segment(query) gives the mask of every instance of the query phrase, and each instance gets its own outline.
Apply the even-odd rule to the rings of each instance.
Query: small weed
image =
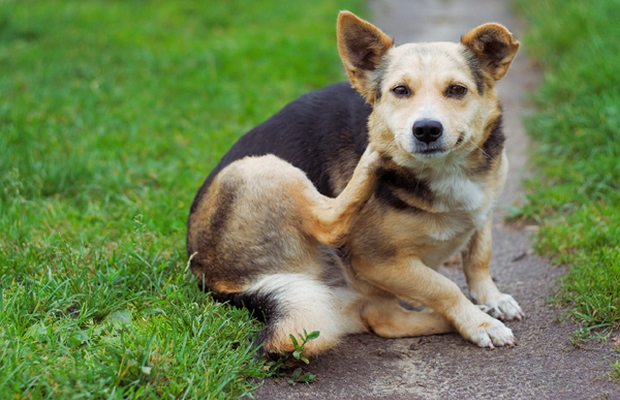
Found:
[[[289,336],[293,344],[295,349],[293,353],[292,352],[292,357],[305,363],[305,364],[309,364],[309,360],[303,356],[303,353],[305,346],[309,341],[314,340],[319,337],[320,333],[319,331],[314,331],[309,334],[304,328],[304,333],[299,335],[300,343],[294,335]]]

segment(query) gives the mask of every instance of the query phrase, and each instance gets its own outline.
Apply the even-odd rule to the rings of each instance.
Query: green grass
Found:
[[[617,18],[620,13],[620,0],[588,2],[577,0],[517,0],[518,9],[529,19],[530,26],[525,41],[525,47],[544,69],[544,78],[534,96],[539,112],[527,122],[527,128],[538,146],[534,159],[540,174],[529,182],[529,204],[522,209],[525,216],[541,223],[536,245],[540,252],[569,267],[568,275],[563,279],[563,290],[559,299],[570,306],[568,313],[581,325],[579,337],[606,336],[618,331],[620,320],[620,77],[618,69],[620,62],[620,25]],[[615,367],[620,374],[620,361]]]
[[[208,172],[237,137],[302,93],[344,78],[335,46],[335,19],[339,9],[361,10],[362,0],[291,2],[272,0],[188,1],[0,0],[0,398],[226,398],[242,396],[255,388],[269,371],[264,360],[256,356],[253,341],[259,326],[243,311],[218,304],[199,291],[186,267],[185,224],[192,198]]]

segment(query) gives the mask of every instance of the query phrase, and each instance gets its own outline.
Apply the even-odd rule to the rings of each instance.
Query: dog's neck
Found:
[[[406,166],[400,164],[389,158],[383,158],[383,167],[378,171],[379,177],[379,194],[385,198],[389,195],[394,205],[399,201],[411,207],[431,213],[441,213],[459,211],[466,211],[471,212],[493,207],[485,193],[485,181],[477,178],[477,174],[464,168],[461,158],[466,156],[456,154],[443,160],[430,160],[436,162],[413,162]]]

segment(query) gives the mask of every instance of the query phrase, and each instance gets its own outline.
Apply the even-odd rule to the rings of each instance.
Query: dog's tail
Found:
[[[304,356],[311,356],[334,346],[346,334],[362,332],[367,330],[360,318],[361,296],[350,289],[329,287],[320,281],[308,275],[300,273],[282,273],[265,275],[243,292],[224,297],[235,305],[242,306],[255,311],[254,315],[260,319],[263,314],[266,321],[265,327],[259,334],[258,340],[263,343],[263,350],[267,353],[283,354],[292,352],[296,349],[289,335],[294,335],[298,343],[302,343],[301,335],[305,332],[310,333],[316,331],[320,333],[318,337],[306,343],[303,352]]]

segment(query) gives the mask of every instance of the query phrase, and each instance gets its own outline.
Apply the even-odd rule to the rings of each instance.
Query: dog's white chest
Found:
[[[492,210],[493,202],[488,199],[487,193],[482,183],[475,182],[461,175],[455,174],[432,181],[431,187],[435,195],[436,199],[434,204],[439,213],[430,217],[434,222],[434,229],[430,229],[429,233],[432,238],[439,241],[448,241],[458,236],[481,228],[489,217]]]
[[[485,200],[485,189],[481,183],[477,183],[466,177],[460,174],[452,174],[447,176],[435,178],[431,183],[431,188],[435,194],[437,199],[437,208],[441,211],[447,212],[452,211],[474,211],[483,207]]]

